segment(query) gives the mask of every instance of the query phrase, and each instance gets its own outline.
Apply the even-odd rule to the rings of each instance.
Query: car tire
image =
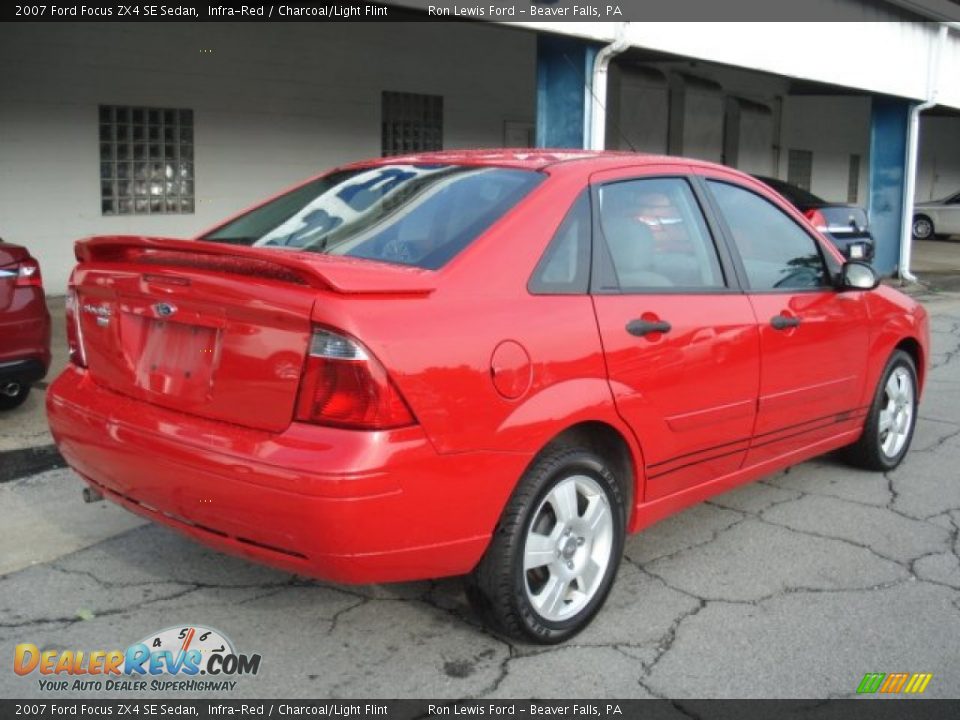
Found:
[[[13,409],[23,404],[29,395],[30,385],[14,381],[0,382],[0,411]]]
[[[846,449],[846,458],[854,465],[865,469],[884,472],[897,468],[909,450],[916,424],[918,404],[918,387],[916,367],[912,357],[904,351],[896,350],[890,357],[879,382],[860,439]]]
[[[928,216],[922,215],[916,215],[913,219],[912,228],[913,238],[920,240],[927,240],[933,238],[935,234],[933,221]]]
[[[522,477],[498,523],[487,551],[467,582],[467,594],[475,610],[487,624],[513,638],[543,644],[559,644],[581,631],[601,608],[613,584],[623,551],[626,514],[622,488],[608,463],[590,449],[566,445],[548,449],[537,458]]]

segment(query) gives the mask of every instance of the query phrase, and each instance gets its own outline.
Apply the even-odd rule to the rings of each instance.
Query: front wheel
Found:
[[[934,234],[934,226],[932,221],[926,216],[922,215],[914,216],[912,227],[912,232],[915,239],[922,240],[926,240],[931,238]]]
[[[524,474],[500,521],[486,553],[468,581],[468,597],[481,616],[495,628],[515,638],[546,644],[560,643],[582,630],[599,610],[610,591],[623,551],[625,516],[623,493],[611,469],[602,458],[585,448],[561,447],[543,454]]]
[[[859,441],[848,448],[847,457],[853,464],[870,470],[887,471],[896,468],[907,454],[913,435],[917,417],[918,387],[916,367],[911,356],[898,349],[891,356],[883,373],[868,415],[863,433]]]

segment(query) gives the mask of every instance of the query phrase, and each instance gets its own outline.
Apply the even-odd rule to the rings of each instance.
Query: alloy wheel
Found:
[[[614,520],[606,493],[594,479],[585,475],[575,475],[563,479],[548,492],[532,516],[524,548],[524,581],[528,600],[536,612],[545,620],[552,622],[564,621],[578,614],[595,596],[603,581],[611,561],[614,536]]]
[[[884,403],[880,412],[878,438],[881,450],[887,458],[894,458],[901,452],[910,435],[914,411],[914,386],[912,377],[905,367],[897,367],[890,375],[884,387]]]

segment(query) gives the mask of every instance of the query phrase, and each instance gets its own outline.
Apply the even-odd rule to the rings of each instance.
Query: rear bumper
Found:
[[[134,512],[174,528],[210,546],[300,574],[351,583],[398,581],[469,573],[484,551],[499,515],[529,457],[520,454],[483,452],[438,455],[419,426],[383,432],[358,432],[293,423],[283,434],[272,434],[189,416],[127,398],[98,386],[84,371],[70,367],[53,382],[47,394],[48,417],[55,441],[68,464],[108,498]]]
[[[33,358],[0,361],[0,382],[16,381],[26,385],[37,382],[42,379],[46,374],[49,363],[49,355],[45,359]]]
[[[17,380],[24,383],[37,382],[45,376],[51,362],[50,340],[51,336],[51,322],[42,291],[38,288],[16,288],[16,296],[9,307],[0,313],[0,380]]]

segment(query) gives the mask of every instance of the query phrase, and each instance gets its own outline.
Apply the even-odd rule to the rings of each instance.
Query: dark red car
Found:
[[[563,640],[582,628],[601,606],[613,581],[627,534],[713,495],[838,447],[860,466],[886,471],[901,462],[911,441],[928,355],[928,316],[919,304],[879,282],[870,266],[844,259],[799,212],[760,182],[726,167],[679,158],[555,151],[483,151],[387,158],[344,167],[300,185],[190,241],[140,237],[101,237],[78,242],[68,322],[73,362],[48,391],[49,422],[61,452],[95,492],[210,545],[298,573],[345,582],[383,582],[465,574],[470,596],[485,617],[510,634],[548,643]]]
[[[0,241],[0,411],[18,407],[27,399],[31,385],[45,376],[50,364],[50,317],[47,309],[39,264],[24,247]]]

